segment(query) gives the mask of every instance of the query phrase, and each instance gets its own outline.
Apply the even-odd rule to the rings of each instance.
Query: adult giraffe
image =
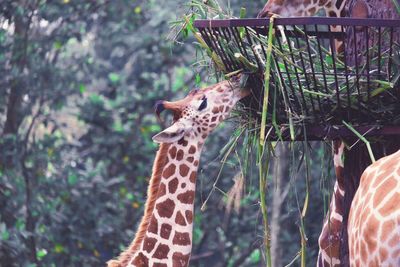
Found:
[[[383,266],[388,267],[390,266],[395,267],[400,266],[400,149],[398,152],[380,159],[371,165],[366,169],[361,177],[359,187],[352,202],[349,217],[348,226],[350,261],[350,265],[356,267]]]
[[[118,258],[107,263],[109,267],[125,267],[129,266],[144,267],[188,267],[192,245],[192,235],[196,174],[204,142],[211,131],[230,114],[231,110],[238,101],[250,92],[240,89],[240,77],[235,77],[228,81],[224,81],[204,89],[191,91],[188,96],[181,100],[173,102],[162,101],[157,103],[156,110],[158,114],[165,109],[172,110],[174,114],[174,121],[171,126],[153,137],[154,142],[161,143],[153,167],[153,171],[148,190],[148,194],[144,214],[135,237],[131,244]]]
[[[343,229],[343,221],[344,183],[343,171],[344,163],[343,161],[345,148],[343,142],[337,140],[332,143],[334,155],[334,160],[336,179],[328,213],[324,221],[324,225],[319,238],[319,248],[317,266],[340,266],[340,252],[341,236]],[[258,14],[259,18],[267,17],[276,14],[282,17],[305,16],[313,16],[323,8],[327,17],[345,17],[345,10],[346,0],[269,0]],[[343,51],[343,42],[335,41],[337,53]],[[339,26],[332,26],[332,31],[340,31]]]

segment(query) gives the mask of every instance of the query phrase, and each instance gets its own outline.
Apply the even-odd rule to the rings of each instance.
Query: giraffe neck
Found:
[[[340,257],[340,244],[343,225],[343,220],[344,208],[343,206],[345,193],[344,188],[344,144],[340,141],[333,141],[334,161],[336,180],[328,214],[327,215],[319,239],[319,250],[317,266],[341,266]]]
[[[195,139],[185,137],[178,142],[170,145],[166,154],[165,164],[162,173],[156,198],[152,212],[149,218],[149,223],[141,241],[138,245],[136,251],[132,252],[131,260],[128,266],[187,266],[189,261],[192,245],[192,239],[193,219],[196,175],[203,142]]]

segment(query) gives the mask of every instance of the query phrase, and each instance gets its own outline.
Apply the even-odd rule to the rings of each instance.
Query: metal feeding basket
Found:
[[[275,18],[274,23],[274,40],[273,44],[268,119],[281,127],[285,140],[288,136],[288,122],[290,116],[296,127],[296,139],[304,139],[306,130],[308,140],[340,137],[354,135],[347,127],[343,126],[343,121],[349,123],[359,133],[367,135],[400,135],[400,20],[308,17],[300,18]],[[223,66],[225,74],[240,70],[251,73],[249,81],[253,90],[253,98],[244,104],[256,116],[260,116],[262,106],[263,80],[267,55],[267,38],[269,26],[269,19],[231,19],[227,20],[197,20],[194,24],[209,48],[209,54],[214,56]],[[270,138],[274,139],[273,133]]]

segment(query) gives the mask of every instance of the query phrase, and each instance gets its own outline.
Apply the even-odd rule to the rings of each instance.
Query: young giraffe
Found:
[[[324,221],[324,224],[318,241],[320,250],[318,256],[317,266],[333,266],[338,267],[341,265],[340,258],[340,241],[342,233],[344,208],[343,206],[345,194],[344,177],[344,153],[345,147],[343,141],[336,140],[332,142],[334,165],[335,169],[336,179],[328,213]]]
[[[204,89],[191,91],[188,96],[181,100],[173,102],[162,101],[157,103],[156,108],[157,115],[165,109],[174,111],[174,123],[168,128],[153,137],[154,141],[161,144],[153,167],[153,172],[148,189],[148,196],[145,208],[145,212],[134,240],[126,251],[122,252],[117,260],[113,260],[108,263],[108,267],[124,267],[128,266],[145,267],[184,267],[188,266],[192,245],[192,235],[196,174],[203,145],[209,133],[227,117],[236,103],[248,94],[248,91],[240,89],[240,77],[235,77],[228,81],[224,81]]]
[[[318,256],[317,266],[340,266],[340,241],[343,225],[343,217],[344,185],[343,168],[344,144],[340,141],[334,141],[332,145],[334,153],[334,160],[336,180],[330,206],[329,212],[324,221],[324,225],[318,241],[320,249]],[[346,0],[269,0],[258,15],[259,18],[267,17],[276,14],[282,17],[305,16],[313,16],[323,8],[327,17],[345,17],[345,13]],[[343,42],[335,41],[335,52],[339,53],[344,50]],[[339,26],[332,26],[332,31],[340,31]]]
[[[348,224],[350,263],[351,266],[362,267],[376,266],[395,267],[400,266],[400,151],[380,159],[368,167],[361,176],[360,183],[351,205]]]

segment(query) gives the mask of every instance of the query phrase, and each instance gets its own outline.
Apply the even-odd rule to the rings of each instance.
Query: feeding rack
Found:
[[[296,125],[296,139],[304,139],[306,134],[308,140],[334,139],[335,138],[355,135],[347,127],[343,126],[343,121],[352,125],[357,132],[367,135],[400,135],[400,20],[311,17],[275,18],[273,23],[274,33],[271,74],[271,85],[267,118],[281,127],[284,139],[289,139],[288,121],[290,116]],[[269,19],[228,19],[226,20],[195,20],[194,25],[209,48],[209,54],[213,55],[223,66],[225,74],[240,70],[251,71],[250,80],[254,99],[247,106],[256,116],[260,114],[263,91],[263,76],[267,54],[267,38],[269,26]],[[272,134],[268,138],[276,139],[277,135]],[[341,43],[344,49],[337,49]]]

